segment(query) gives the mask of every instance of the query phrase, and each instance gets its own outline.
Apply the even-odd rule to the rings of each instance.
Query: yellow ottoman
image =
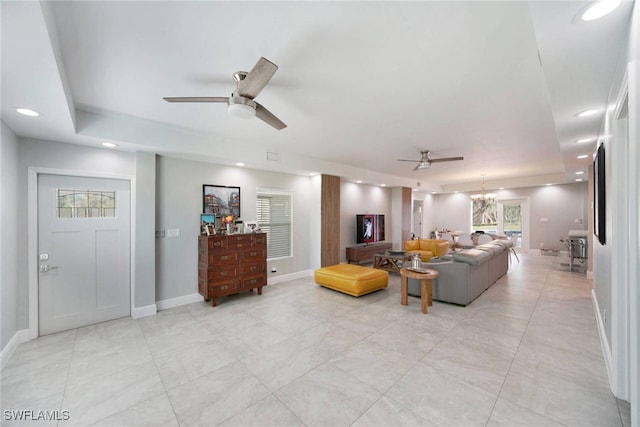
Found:
[[[339,265],[328,266],[315,270],[314,275],[315,282],[319,285],[357,297],[388,287],[388,272],[368,267],[351,264],[337,264]]]

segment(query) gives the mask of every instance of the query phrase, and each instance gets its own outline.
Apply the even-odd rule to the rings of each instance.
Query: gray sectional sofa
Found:
[[[476,246],[472,249],[464,249],[443,257],[431,258],[429,262],[422,263],[422,267],[439,271],[439,277],[433,281],[433,300],[442,301],[466,306],[474,300],[508,271],[509,263],[509,251],[513,244],[508,240],[495,240],[485,244]],[[418,280],[408,279],[408,294],[415,296],[420,296],[420,285]]]

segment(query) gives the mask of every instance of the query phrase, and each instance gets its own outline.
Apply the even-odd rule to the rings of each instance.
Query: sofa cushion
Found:
[[[477,250],[482,250],[488,252],[492,254],[496,254],[500,253],[504,251],[504,247],[497,245],[493,245],[488,243],[486,244],[478,245],[473,248]]]
[[[449,243],[447,240],[439,239],[419,239],[420,249],[421,250],[431,251],[435,256],[439,256],[446,255],[449,249]]]
[[[410,250],[412,251],[407,251],[407,253],[412,255],[417,253],[420,257],[422,262],[428,262],[434,255],[434,253],[430,251],[424,250]]]
[[[418,240],[410,240],[404,242],[404,247],[405,251],[409,251],[418,250],[420,249],[420,244]]]
[[[475,249],[466,249],[455,253],[453,256],[453,260],[466,263],[470,265],[478,265],[489,260],[493,255],[493,254],[486,251]]]
[[[430,239],[422,239],[422,238],[418,240],[419,244],[419,249],[424,251],[428,251],[435,252],[434,247],[434,242]]]
[[[497,239],[493,241],[492,240],[491,244],[504,248],[504,250],[508,250],[509,248],[513,247],[513,243],[511,240],[501,239]]]

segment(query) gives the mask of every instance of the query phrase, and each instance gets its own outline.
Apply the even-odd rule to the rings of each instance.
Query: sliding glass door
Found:
[[[511,238],[516,247],[527,249],[529,248],[529,214],[528,209],[529,204],[527,199],[497,200],[497,234]]]

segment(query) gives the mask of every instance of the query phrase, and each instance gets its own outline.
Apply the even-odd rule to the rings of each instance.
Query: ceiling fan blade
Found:
[[[256,103],[256,116],[271,126],[278,130],[282,130],[288,126],[265,108],[265,107],[258,103]]]
[[[464,157],[452,157],[448,158],[433,159],[429,159],[429,160],[430,163],[443,162],[453,161],[464,160]]]
[[[164,97],[163,99],[168,102],[192,102],[213,103],[228,103],[228,97]]]
[[[397,161],[412,162],[420,162],[423,160],[413,160],[401,159],[397,159]]]
[[[415,171],[419,169],[422,162],[419,162],[412,171]]]
[[[242,96],[253,99],[260,93],[278,69],[276,65],[263,57],[261,57],[253,68],[246,77],[245,79],[238,82],[238,93]]]

